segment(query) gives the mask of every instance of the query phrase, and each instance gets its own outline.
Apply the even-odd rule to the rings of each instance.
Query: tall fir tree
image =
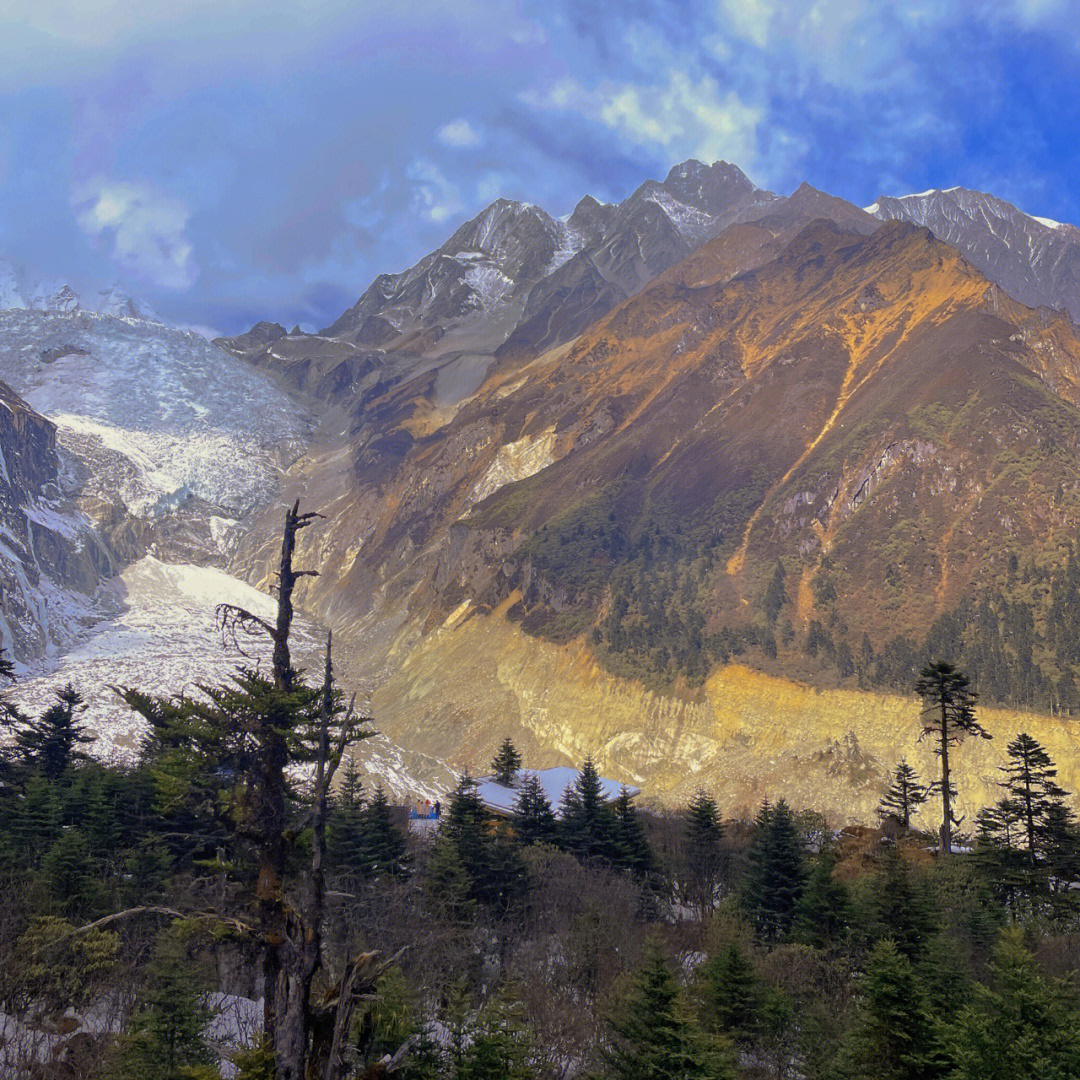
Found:
[[[933,1026],[926,1010],[918,977],[907,956],[889,939],[875,945],[869,956],[860,982],[855,1021],[840,1050],[836,1072],[837,1080],[928,1080],[943,1073],[943,1065],[936,1052]]]
[[[895,820],[905,831],[910,828],[912,819],[928,799],[928,788],[922,784],[916,770],[902,758],[896,769],[892,783],[879,802],[878,814],[881,818]]]
[[[380,784],[370,800],[360,813],[360,859],[364,875],[370,877],[403,877],[407,872],[407,845],[405,836],[393,821],[388,797]]]
[[[688,899],[699,911],[702,917],[715,905],[722,865],[722,851],[723,829],[715,799],[704,790],[698,790],[683,814],[684,850],[683,863]]]
[[[613,838],[614,828],[614,812],[605,798],[601,781],[591,755],[584,760],[581,772],[576,782],[567,788],[562,799],[560,829],[563,845],[572,853],[583,859],[597,858],[613,861],[615,855]]]
[[[1000,785],[1006,790],[1008,802],[1018,818],[1024,848],[1030,865],[1034,867],[1044,849],[1048,816],[1052,806],[1061,805],[1068,793],[1056,783],[1057,770],[1055,764],[1042,746],[1026,732],[1021,732],[1007,747],[1008,763],[1000,768],[1006,777]]]
[[[683,1080],[734,1080],[735,1074],[724,1040],[711,1037],[701,1029],[684,999],[671,969],[660,952],[653,949],[621,1015],[611,1022],[611,1047],[608,1053],[609,1074],[615,1080],[660,1080],[664,1078]]]
[[[492,774],[497,782],[503,786],[510,787],[514,786],[517,774],[522,764],[522,758],[511,739],[508,735],[504,740],[491,763]]]
[[[1006,930],[995,949],[988,983],[974,986],[971,999],[944,1032],[955,1064],[949,1080],[1010,1080],[1021,1077],[1042,1080],[1076,1080],[1080,1075],[1080,1006],[1075,987],[1066,982],[1054,982],[1044,977],[1023,942],[1023,931],[1016,925]]]
[[[537,775],[529,773],[525,775],[515,804],[513,825],[515,838],[523,845],[538,843],[553,843],[557,837],[557,822],[552,808],[542,784]]]
[[[94,736],[84,730],[79,718],[86,706],[83,698],[69,682],[57,695],[57,701],[44,712],[40,719],[27,725],[16,736],[17,749],[27,769],[53,781],[63,776],[70,767],[82,759],[81,746],[94,741]]]
[[[117,1049],[107,1073],[107,1080],[207,1080],[217,1077],[216,1056],[204,1038],[204,1031],[214,1015],[206,1002],[206,984],[200,977],[198,967],[189,956],[185,941],[187,927],[181,923],[158,935],[147,970],[147,984],[139,994],[137,1007],[117,1045]]]
[[[766,1009],[767,989],[756,973],[753,965],[738,945],[732,942],[702,965],[696,977],[702,1020],[705,1030],[729,1037],[737,1047],[747,1047],[761,1029]]]
[[[741,900],[763,941],[780,941],[789,934],[798,904],[805,888],[806,876],[805,857],[794,814],[782,798],[775,805],[763,804],[756,819],[754,833],[747,855],[747,865],[742,887]]]
[[[617,865],[638,877],[645,877],[653,870],[653,855],[639,815],[629,790],[624,785],[614,803],[613,844],[614,860]]]
[[[991,735],[977,722],[974,712],[977,696],[970,686],[970,680],[950,663],[938,661],[923,667],[916,682],[916,692],[922,697],[924,705],[922,713],[923,735],[934,739],[936,753],[941,760],[941,780],[934,786],[942,800],[942,822],[940,830],[940,849],[945,856],[952,852],[952,830],[957,821],[953,812],[954,789],[952,778],[951,749],[969,735],[990,739]]]

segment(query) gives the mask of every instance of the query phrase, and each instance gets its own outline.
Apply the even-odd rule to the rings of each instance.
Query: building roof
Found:
[[[566,765],[542,770],[518,770],[513,788],[497,783],[493,776],[480,777],[477,781],[477,793],[487,808],[495,813],[508,814],[513,812],[525,776],[534,775],[538,778],[548,800],[557,814],[565,790],[576,783],[581,775],[581,771]],[[624,786],[630,796],[635,796],[640,793],[640,789],[611,779],[599,778],[604,799],[609,802],[614,801]]]

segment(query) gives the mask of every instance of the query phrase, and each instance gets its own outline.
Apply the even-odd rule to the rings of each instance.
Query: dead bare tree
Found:
[[[352,961],[321,1002],[313,1003],[314,989],[324,966],[322,938],[326,912],[325,857],[328,804],[334,777],[349,745],[372,734],[368,718],[355,713],[355,696],[345,708],[333,683],[332,635],[328,635],[320,690],[304,685],[292,663],[290,637],[294,615],[293,590],[301,577],[316,576],[318,571],[294,568],[297,535],[322,515],[300,512],[299,501],[286,511],[279,565],[276,618],[272,622],[240,606],[225,603],[217,609],[223,637],[267,635],[272,644],[272,682],[244,669],[236,679],[237,688],[204,688],[210,704],[184,697],[165,706],[133,691],[121,691],[126,700],[159,727],[168,716],[195,717],[209,732],[204,760],[213,765],[216,749],[231,740],[241,748],[230,761],[242,794],[226,815],[228,826],[252,854],[255,872],[255,907],[251,936],[258,952],[264,992],[263,1036],[275,1055],[276,1080],[338,1080],[344,1069],[342,1049],[356,998],[372,992],[384,966],[366,953]],[[290,808],[289,767],[301,761],[313,764],[312,788],[305,814],[296,822]],[[288,869],[300,835],[310,829],[311,863],[290,891]]]

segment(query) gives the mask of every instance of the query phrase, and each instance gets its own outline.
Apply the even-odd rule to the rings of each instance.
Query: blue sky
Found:
[[[1080,34],[1066,0],[974,0],[964,3],[851,0],[619,0],[442,0],[6,0],[0,8],[0,254],[26,267],[81,282],[120,282],[174,321],[234,333],[263,318],[315,328],[331,322],[379,272],[400,270],[443,241],[456,225],[498,196],[525,199],[562,215],[586,192],[613,201],[687,157],[734,160],[760,186],[786,194],[803,180],[865,206],[877,196],[959,184],[993,192],[1036,214],[1080,223]]]

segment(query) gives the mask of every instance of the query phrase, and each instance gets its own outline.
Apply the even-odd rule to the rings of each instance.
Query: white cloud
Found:
[[[199,272],[193,253],[193,248],[185,233],[190,214],[184,203],[145,184],[99,178],[79,187],[73,194],[73,205],[79,225],[89,237],[110,243],[110,257],[128,272],[164,288],[184,289],[193,284]]]
[[[731,24],[734,31],[741,37],[764,49],[768,42],[771,22],[776,11],[776,4],[770,0],[721,0],[721,7]]]
[[[757,157],[757,131],[764,118],[764,110],[744,102],[734,90],[722,93],[715,79],[705,74],[695,81],[682,70],[671,69],[664,83],[650,85],[604,82],[590,91],[570,77],[558,81],[544,94],[531,93],[524,98],[528,103],[548,108],[578,112],[611,128],[635,145],[653,145],[663,148],[671,158],[696,157],[707,162],[721,158],[751,167]]]
[[[421,159],[412,163],[405,172],[411,185],[413,193],[412,205],[414,210],[432,222],[441,223],[462,210],[463,205],[458,188],[444,176],[432,161]]]
[[[437,134],[440,142],[449,147],[456,148],[466,148],[478,145],[481,140],[479,132],[464,118],[458,118],[440,127]]]

